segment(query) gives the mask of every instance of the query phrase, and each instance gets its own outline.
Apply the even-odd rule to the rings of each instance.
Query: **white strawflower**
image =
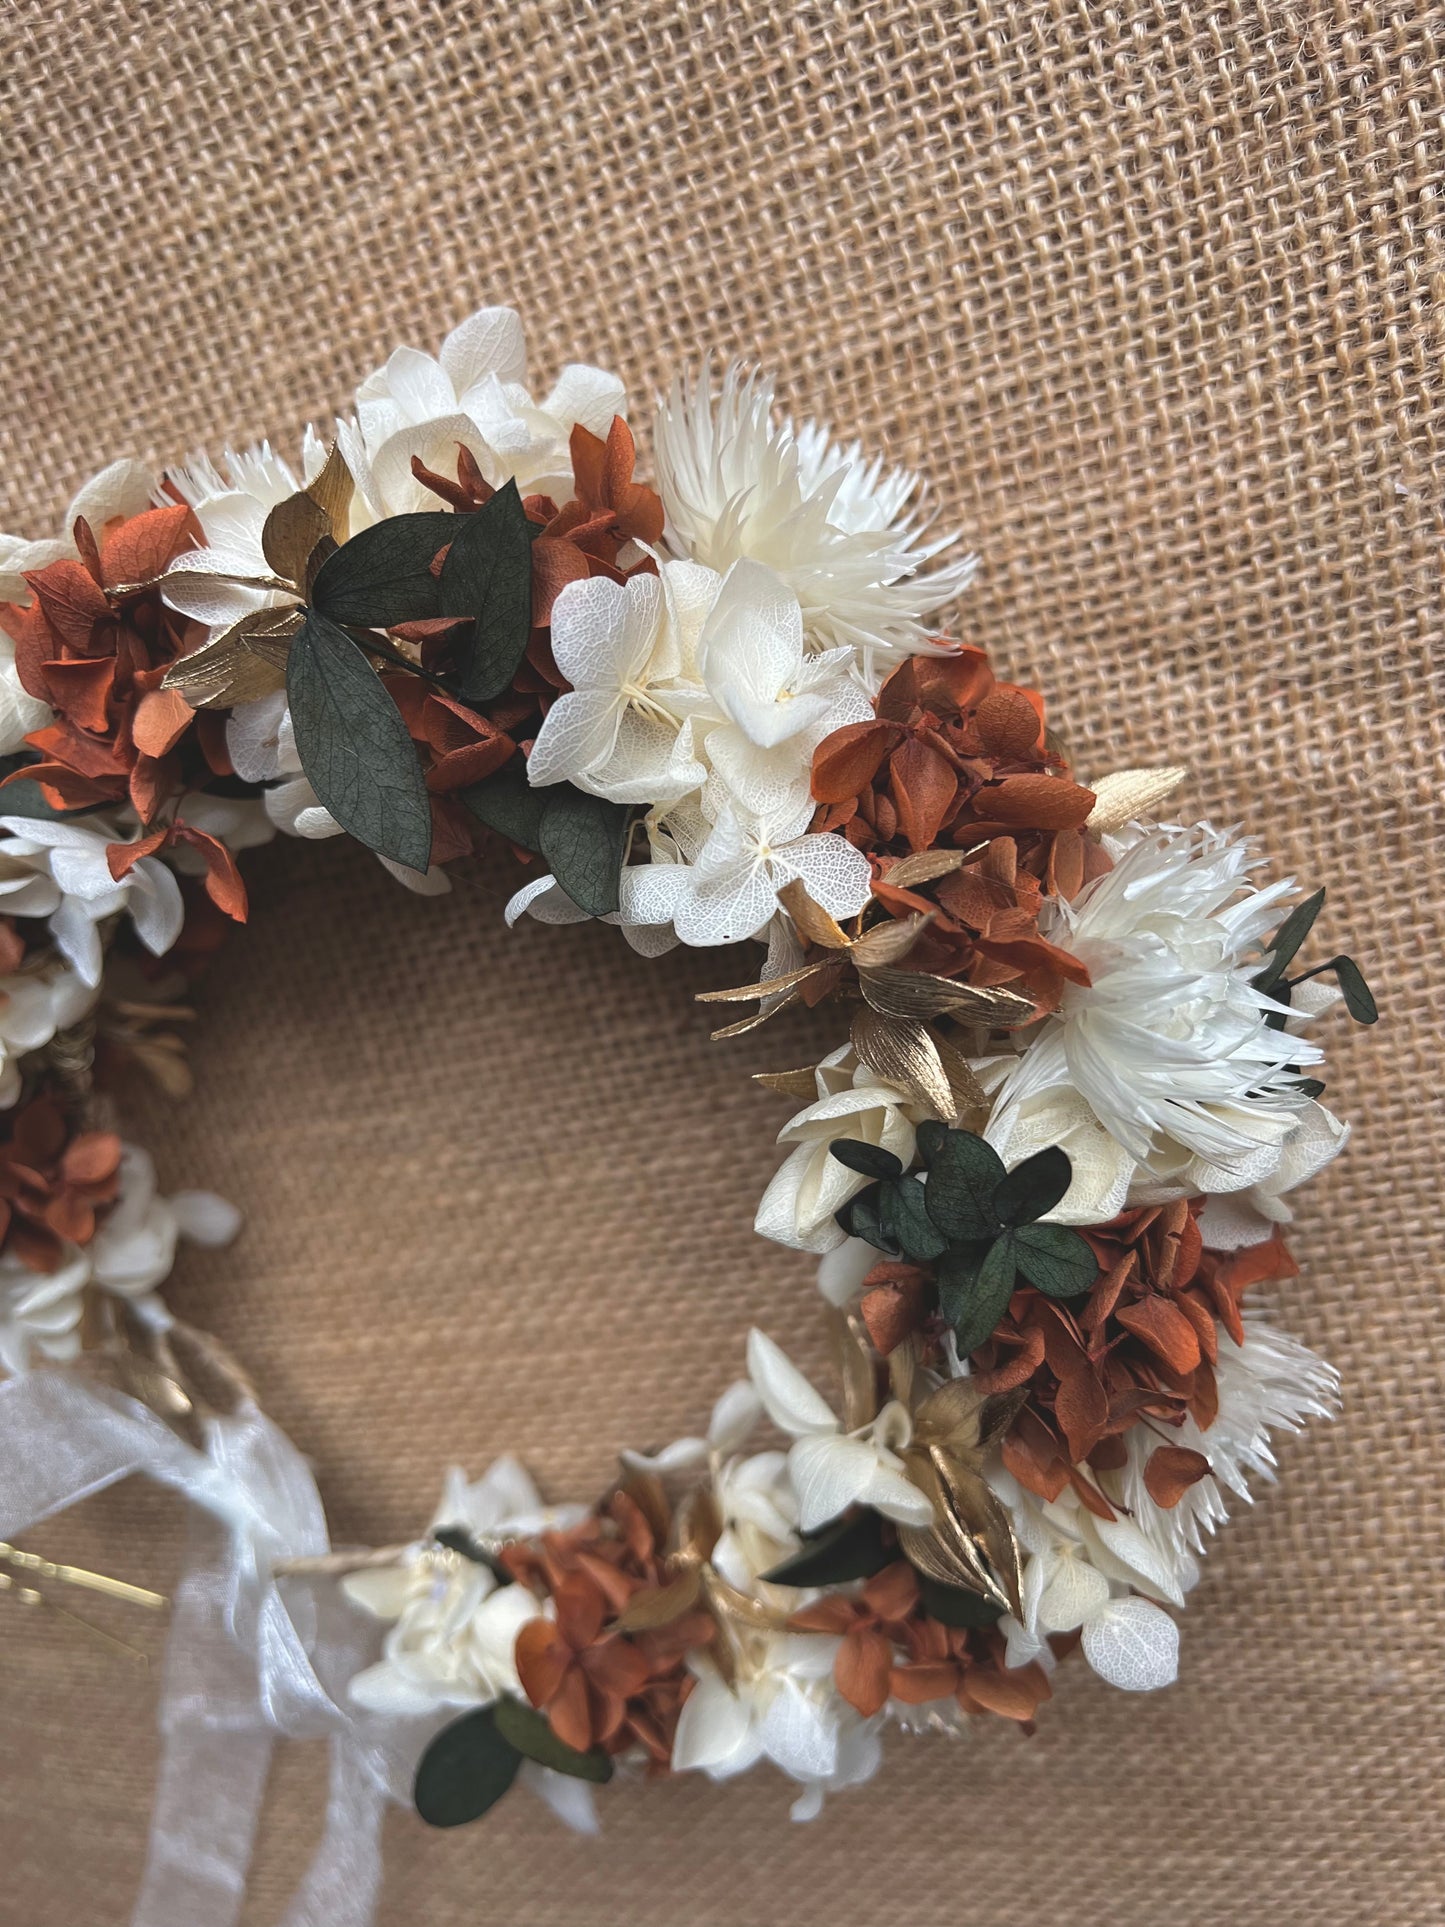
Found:
[[[1319,1047],[1265,1021],[1275,1006],[1254,987],[1263,939],[1276,927],[1291,881],[1259,889],[1248,878],[1257,861],[1244,840],[1206,826],[1138,831],[1109,873],[1086,886],[1074,900],[1046,899],[1040,933],[1087,964],[1091,986],[1066,985],[1057,1012],[1044,1020],[1018,1058],[986,1060],[981,1068],[996,1097],[985,1135],[1010,1165],[1043,1143],[1061,1143],[1076,1163],[1075,1181],[1056,1216],[1067,1222],[1098,1222],[1125,1204],[1258,1187],[1274,1173],[1307,1105],[1297,1070],[1320,1062]]]
[[[925,539],[910,505],[920,485],[915,474],[866,459],[859,444],[840,446],[819,426],[774,418],[772,383],[731,363],[716,394],[708,368],[678,379],[656,415],[655,436],[658,485],[667,515],[667,538],[672,550],[723,572],[742,557],[761,561],[782,578],[802,606],[811,647],[851,646],[871,690],[899,659],[929,647],[926,617],[954,599],[972,580],[976,560],[970,556],[924,574],[925,566],[955,541],[953,535]]]

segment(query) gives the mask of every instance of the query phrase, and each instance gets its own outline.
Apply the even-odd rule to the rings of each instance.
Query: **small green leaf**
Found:
[[[630,812],[626,807],[580,791],[569,784],[551,785],[539,830],[540,851],[560,887],[577,906],[591,916],[600,917],[618,911],[620,882]]]
[[[544,1714],[513,1697],[503,1697],[491,1708],[497,1733],[522,1755],[554,1771],[598,1784],[608,1783],[613,1776],[613,1761],[607,1753],[596,1748],[583,1752],[572,1748],[557,1738]]]
[[[347,832],[372,850],[416,871],[426,872],[430,858],[432,827],[430,800],[416,750],[398,710],[360,647],[336,624],[312,610],[292,641],[287,670],[287,692],[297,754],[318,798]]]
[[[510,479],[479,510],[454,518],[455,532],[440,573],[440,615],[475,618],[473,630],[460,656],[458,692],[466,701],[488,701],[509,688],[525,653],[531,626],[531,543],[539,528],[527,518],[515,480]]]
[[[1366,981],[1355,962],[1347,956],[1335,957],[1327,967],[1333,970],[1350,1016],[1357,1022],[1366,1025],[1373,1025],[1378,1019],[1378,1007]]]
[[[954,1326],[959,1354],[966,1357],[986,1341],[1007,1311],[1017,1273],[1013,1245],[1017,1232],[1007,1231],[982,1253],[953,1249],[945,1253],[936,1271],[943,1316]]]
[[[897,1548],[884,1543],[882,1521],[877,1513],[865,1508],[828,1527],[807,1541],[800,1551],[761,1576],[768,1583],[800,1587],[829,1586],[872,1576],[898,1557]]]
[[[496,1556],[476,1542],[465,1528],[459,1525],[445,1525],[434,1529],[431,1536],[435,1543],[458,1554],[476,1564],[484,1566],[502,1586],[514,1583],[514,1576]]]
[[[434,1827],[450,1827],[468,1823],[484,1815],[509,1789],[521,1765],[523,1754],[497,1731],[494,1707],[484,1707],[463,1716],[443,1729],[423,1752],[414,1783],[414,1803],[421,1818]]]
[[[835,1220],[847,1235],[861,1239],[892,1256],[897,1254],[896,1242],[884,1225],[882,1202],[882,1184],[874,1183],[847,1201],[835,1215]]]
[[[1031,1222],[1043,1216],[1060,1202],[1068,1190],[1072,1175],[1071,1161],[1061,1148],[1049,1147],[1024,1160],[1009,1173],[998,1186],[994,1195],[994,1207],[1000,1220],[1007,1225],[1016,1226]]]
[[[458,792],[462,804],[486,826],[513,842],[533,851],[540,851],[541,822],[549,799],[549,790],[532,788],[527,779],[525,758],[520,752],[491,776]]]
[[[441,612],[440,581],[430,570],[437,553],[454,539],[461,527],[459,518],[450,512],[426,511],[387,518],[351,538],[323,563],[312,586],[311,607],[338,625],[377,628],[437,617]]]
[[[915,1176],[903,1176],[891,1186],[895,1195],[891,1215],[884,1222],[894,1235],[905,1256],[916,1263],[930,1263],[940,1257],[947,1247],[947,1241],[928,1215],[926,1200],[926,1188]]]
[[[1254,980],[1255,987],[1269,993],[1269,987],[1283,975],[1312,928],[1324,903],[1326,892],[1323,887],[1290,912],[1271,942],[1268,961],[1264,969]]]
[[[1324,1081],[1316,1078],[1309,1078],[1301,1081],[1295,1088],[1298,1095],[1313,1099],[1317,1099],[1322,1096],[1326,1088]]]
[[[1013,1260],[1027,1281],[1046,1296],[1057,1299],[1073,1297],[1090,1289],[1099,1273],[1098,1260],[1086,1240],[1076,1232],[1059,1225],[1031,1224],[1019,1227],[1012,1233]]]
[[[830,1154],[848,1168],[867,1177],[886,1180],[899,1178],[903,1173],[905,1167],[897,1156],[883,1148],[860,1141],[840,1138],[831,1142],[829,1146]]]
[[[916,1575],[921,1603],[925,1612],[931,1618],[950,1627],[979,1628],[994,1624],[1003,1615],[1003,1607],[981,1595],[965,1589],[944,1584],[920,1573]]]
[[[954,1243],[979,1242],[992,1238],[1001,1226],[993,1202],[995,1191],[1007,1173],[996,1152],[981,1138],[969,1132],[950,1130],[934,1148],[926,1192],[928,1211],[935,1225]]]

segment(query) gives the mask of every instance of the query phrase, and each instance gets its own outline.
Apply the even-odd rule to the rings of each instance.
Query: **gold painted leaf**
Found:
[[[853,1313],[847,1313],[829,1306],[827,1310],[828,1324],[843,1389],[844,1430],[851,1433],[871,1423],[878,1413],[877,1377],[873,1347],[861,1320]]]
[[[792,988],[831,966],[831,959],[821,959],[762,982],[715,991],[695,994],[695,1001],[710,1003],[744,1002],[765,999],[777,992]]]
[[[927,926],[933,921],[932,914],[917,913],[905,919],[880,922],[862,934],[850,947],[854,963],[860,968],[875,968],[896,965],[909,953]]]
[[[812,899],[801,879],[794,879],[778,892],[778,899],[804,941],[828,949],[841,950],[849,948],[850,940],[837,922]]]
[[[349,512],[354,493],[354,481],[338,445],[333,443],[322,468],[303,491],[321,510],[326,518],[326,532],[339,545],[347,542],[349,531]]]
[[[700,1569],[693,1564],[660,1589],[644,1591],[634,1596],[616,1620],[615,1629],[626,1634],[656,1630],[671,1624],[696,1605],[702,1593],[703,1583]]]
[[[929,1032],[954,1096],[956,1109],[961,1112],[973,1109],[988,1110],[989,1100],[965,1056],[943,1037]]]
[[[903,888],[935,880],[956,871],[984,846],[978,845],[968,849],[939,849],[919,851],[903,859],[891,867],[884,879],[888,884]]]
[[[817,1097],[816,1073],[812,1068],[804,1067],[796,1070],[777,1073],[754,1073],[752,1079],[771,1091],[792,1098],[799,1098],[807,1102],[815,1101]]]
[[[922,1020],[950,1013],[992,1026],[1011,1028],[1031,1021],[1036,1013],[1031,1000],[1001,988],[979,989],[953,980],[924,973],[912,973],[885,967],[858,971],[864,998],[874,1009],[887,1016]]]
[[[331,532],[327,512],[303,489],[275,506],[267,514],[262,533],[262,551],[272,571],[299,589],[305,578],[307,562],[316,545]]]
[[[227,708],[262,697],[284,687],[291,640],[302,624],[302,612],[294,607],[264,609],[248,614],[230,628],[170,665],[161,687],[177,691],[192,708]]]
[[[901,1086],[918,1102],[947,1124],[957,1120],[953,1091],[934,1042],[922,1024],[886,1016],[866,1006],[855,1013],[850,1038],[860,1060],[877,1075]]]
[[[789,991],[778,1003],[737,1022],[719,1028],[710,1033],[711,1041],[717,1041],[746,1034],[768,1022],[771,1018],[797,1001],[796,991]]]

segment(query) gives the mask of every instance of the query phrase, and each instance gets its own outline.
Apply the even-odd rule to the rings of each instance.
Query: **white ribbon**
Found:
[[[380,1823],[388,1798],[404,1798],[417,1752],[436,1722],[401,1727],[357,1715],[345,1703],[345,1682],[371,1658],[369,1636],[331,1588],[318,1597],[300,1580],[275,1581],[277,1561],[325,1553],[329,1544],[323,1509],[311,1472],[291,1442],[253,1403],[206,1425],[204,1451],[191,1447],[138,1402],[68,1374],[42,1370],[0,1385],[0,1538],[12,1540],[43,1519],[132,1473],[146,1473],[193,1501],[188,1565],[175,1594],[160,1715],[163,1752],[145,1876],[131,1927],[233,1927],[238,1918],[275,1736],[331,1738],[331,1784],[323,1839],[281,1927],[370,1927],[380,1882]]]

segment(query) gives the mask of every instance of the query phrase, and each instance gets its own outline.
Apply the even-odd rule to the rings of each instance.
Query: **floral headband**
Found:
[[[326,1594],[327,1635],[286,1607],[293,1660],[376,1789],[402,1781],[437,1826],[478,1818],[520,1778],[578,1824],[591,1824],[591,1787],[618,1774],[731,1776],[768,1760],[793,1782],[797,1817],[877,1771],[884,1727],[951,1733],[989,1719],[1029,1732],[1070,1654],[1120,1690],[1158,1690],[1176,1677],[1179,1614],[1228,1505],[1274,1471],[1273,1435],[1333,1409],[1336,1374],[1271,1321],[1256,1292],[1292,1279],[1290,1194],[1340,1152],[1349,1133],[1323,1105],[1316,1021],[1337,1002],[1368,1024],[1375,1005],[1349,958],[1305,961],[1324,891],[1296,904],[1235,832],[1158,821],[1182,769],[1075,770],[1042,700],[938,627],[975,567],[918,513],[916,477],[777,414],[761,376],[706,368],[674,385],[651,425],[657,486],[638,480],[621,383],[577,365],[534,399],[517,316],[484,309],[429,355],[397,348],[326,444],[309,430],[296,472],[266,446],[152,474],[121,461],[82,489],[54,543],[0,538],[0,832],[1,1347],[12,1453],[53,1449],[58,1377],[77,1389],[63,1422],[147,1440],[140,1459],[228,1521],[235,1592],[225,1637],[262,1652],[273,1601]],[[184,1094],[183,985],[247,908],[238,856],[276,834],[359,839],[410,889],[445,892],[449,867],[479,860],[517,874],[506,919],[607,920],[645,957],[677,945],[765,947],[743,982],[708,994],[746,1032],[793,1004],[825,1009],[837,1042],[821,1062],[760,1079],[797,1103],[756,1230],[815,1259],[840,1385],[826,1396],[759,1330],[701,1436],[623,1458],[618,1483],[592,1506],[548,1506],[510,1458],[473,1483],[454,1471],[430,1527],[409,1547],[332,1553],[305,1469],[270,1427],[271,1472],[242,1471],[235,1424],[263,1422],[240,1371],[160,1300],[178,1236],[224,1240],[236,1214],[210,1195],[158,1196],[151,1162],[114,1132],[115,1092],[137,1070]]]

